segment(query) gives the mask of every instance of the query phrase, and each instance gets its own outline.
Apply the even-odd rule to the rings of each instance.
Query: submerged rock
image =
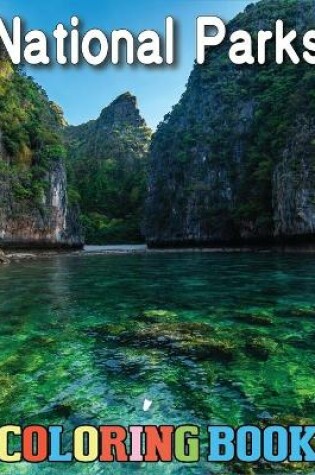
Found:
[[[277,350],[278,344],[273,340],[267,337],[255,336],[257,337],[249,337],[245,345],[245,350],[248,355],[253,356],[257,358],[262,360],[266,360]]]
[[[288,315],[288,316],[299,317],[315,317],[315,307],[314,307],[310,305],[308,306],[303,306],[299,307],[289,310]]]
[[[5,251],[0,250],[0,264],[7,264],[11,261],[9,259],[4,252]]]
[[[232,339],[224,338],[216,334],[215,330],[207,324],[203,323],[173,323],[167,322],[148,324],[138,323],[131,329],[126,325],[106,325],[95,329],[95,333],[100,336],[116,341],[119,345],[125,345],[140,348],[167,349],[170,353],[176,356],[183,356],[188,355],[200,360],[215,359],[224,361],[233,359],[236,347]]]
[[[9,396],[14,392],[15,384],[15,379],[14,377],[4,373],[0,373],[0,381],[1,391],[0,398],[0,402],[3,403],[5,399]]]
[[[146,311],[142,314],[146,317],[151,318],[162,318],[160,319],[167,318],[172,318],[177,316],[178,315],[174,312],[173,312],[166,310],[148,310],[150,311]]]
[[[68,404],[57,404],[51,408],[51,413],[59,417],[65,418],[65,419],[69,418],[72,412],[72,407]]]
[[[151,322],[156,322],[173,321],[176,319],[177,315],[176,313],[171,311],[158,309],[159,310],[151,310],[145,311],[138,316],[137,319],[139,321],[147,322],[147,323]]]
[[[266,315],[260,314],[244,314],[236,317],[237,320],[241,322],[246,323],[253,325],[264,326],[268,326],[273,325],[273,321],[272,318]]]
[[[253,467],[250,465],[245,463],[241,463],[237,462],[239,463],[233,463],[232,466],[233,473],[243,475],[255,475],[255,471]]]
[[[266,421],[274,419],[273,418],[273,416],[267,411],[263,411],[263,412],[257,415],[257,417],[258,419]]]

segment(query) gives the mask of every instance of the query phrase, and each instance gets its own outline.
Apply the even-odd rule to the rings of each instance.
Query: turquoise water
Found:
[[[161,253],[117,256],[59,256],[48,259],[15,263],[0,269],[0,403],[0,424],[63,424],[69,434],[74,426],[84,424],[192,424],[203,426],[219,422],[237,425],[257,422],[259,413],[265,410],[279,423],[315,421],[315,262],[312,255]],[[178,473],[211,474],[213,470],[221,474],[224,470],[202,462],[195,466],[134,464],[126,466],[97,464],[60,466],[40,465],[1,466],[0,471],[6,473],[88,474],[115,473],[173,474]],[[144,398],[153,399],[152,409],[146,413],[141,410]]]

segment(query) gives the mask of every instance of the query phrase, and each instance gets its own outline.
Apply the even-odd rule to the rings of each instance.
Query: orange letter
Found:
[[[172,436],[174,432],[174,426],[146,426],[145,429],[146,439],[145,437],[146,443],[145,458],[143,459],[147,462],[156,462],[160,461],[165,462],[172,462]]]
[[[125,443],[127,436],[127,430],[120,426],[100,426],[101,440],[101,449],[100,462],[111,462],[115,461],[122,462],[128,462],[128,457]]]
[[[22,440],[22,452],[24,460],[31,463],[38,463],[47,460],[48,456],[48,434],[46,428],[38,425],[35,425],[26,427],[23,431]]]

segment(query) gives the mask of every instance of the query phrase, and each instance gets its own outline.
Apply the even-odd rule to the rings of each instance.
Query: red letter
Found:
[[[156,462],[160,461],[165,462],[172,462],[172,436],[174,432],[174,426],[145,426],[146,441],[146,445],[145,456],[144,460],[147,462]]]
[[[35,463],[44,462],[48,457],[48,436],[47,429],[41,426],[36,425],[26,427],[23,431],[22,440],[22,455],[24,460],[31,463]]]
[[[127,430],[120,426],[100,426],[101,440],[101,449],[100,462],[111,462],[115,461],[122,462],[128,462],[128,455],[126,449],[125,441],[127,437]]]

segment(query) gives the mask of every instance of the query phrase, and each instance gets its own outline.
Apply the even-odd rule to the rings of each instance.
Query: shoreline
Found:
[[[222,254],[226,253],[235,254],[242,253],[269,254],[273,253],[282,254],[315,254],[315,246],[267,246],[221,247],[211,247],[163,248],[149,248],[146,244],[138,245],[126,245],[84,246],[82,250],[75,249],[71,250],[67,249],[61,249],[41,250],[37,249],[21,250],[1,250],[0,255],[0,264],[7,264],[11,262],[18,262],[22,260],[33,260],[43,258],[49,258],[57,256],[76,256],[80,257],[85,256],[108,255],[164,254],[168,253],[170,254],[179,253],[183,254],[190,253]]]

